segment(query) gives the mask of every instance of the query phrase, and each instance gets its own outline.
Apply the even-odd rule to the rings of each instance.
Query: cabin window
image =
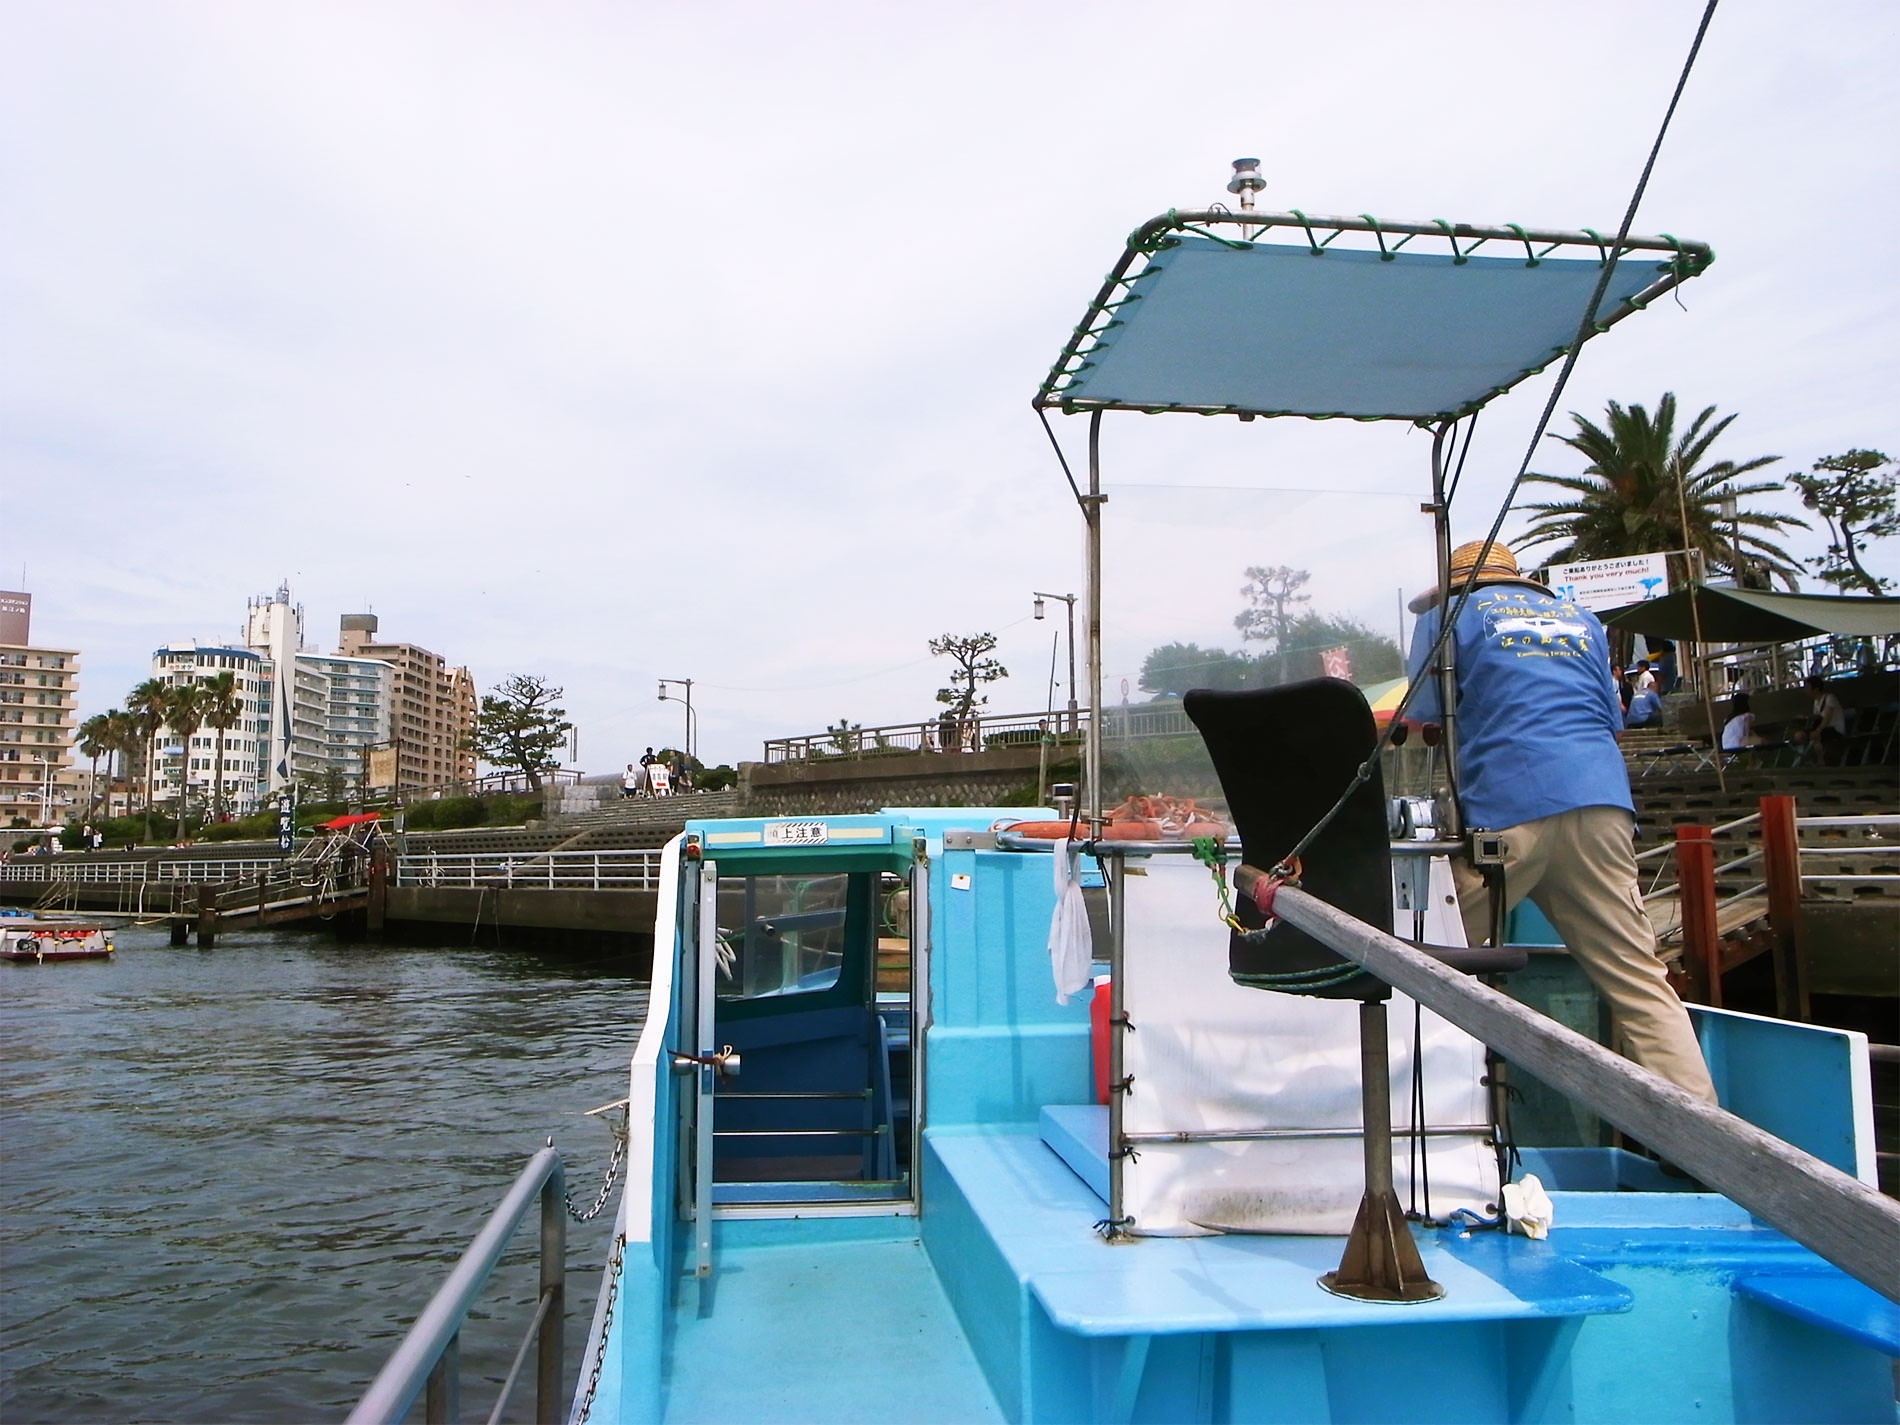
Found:
[[[733,885],[734,894],[721,894],[719,917],[720,962],[716,994],[722,1000],[749,999],[819,992],[836,985],[843,965],[849,877],[843,873],[808,876],[754,876]]]

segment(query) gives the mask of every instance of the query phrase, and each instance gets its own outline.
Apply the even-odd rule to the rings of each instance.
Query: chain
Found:
[[[593,1205],[584,1212],[577,1210],[571,1193],[566,1196],[565,1205],[570,1216],[577,1222],[587,1222],[597,1217],[606,1205],[623,1162],[628,1143],[628,1116],[630,1109],[623,1113],[619,1121],[610,1124],[614,1135],[614,1143],[603,1181]]]
[[[614,1311],[616,1304],[625,1242],[621,1236],[616,1235],[606,1269],[605,1302],[601,1317],[601,1326],[597,1348],[594,1352],[586,1384],[574,1417],[576,1425],[583,1425],[587,1422],[596,1393],[611,1335]]]

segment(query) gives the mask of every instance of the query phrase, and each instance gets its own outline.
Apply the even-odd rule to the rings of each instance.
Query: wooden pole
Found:
[[[1675,849],[1679,917],[1685,960],[1695,976],[1702,1003],[1719,1008],[1723,1004],[1721,976],[1722,972],[1715,900],[1713,844],[1711,829],[1703,825],[1677,825]]]
[[[1777,794],[1760,797],[1760,809],[1764,874],[1768,899],[1777,1015],[1806,1022],[1811,1017],[1806,968],[1796,801],[1793,795]]]
[[[196,926],[197,940],[200,948],[211,948],[215,946],[218,926],[218,893],[216,887],[208,883],[201,883],[197,891],[197,907]]]

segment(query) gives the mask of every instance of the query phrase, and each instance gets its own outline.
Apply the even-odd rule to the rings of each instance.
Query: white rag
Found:
[[[1554,1221],[1554,1206],[1537,1175],[1527,1174],[1517,1182],[1504,1185],[1502,1192],[1503,1214],[1515,1230],[1530,1238],[1543,1239]]]
[[[1071,850],[1072,843],[1064,838],[1056,842],[1053,849],[1055,905],[1050,928],[1048,945],[1058,1004],[1067,1004],[1070,997],[1089,984],[1092,961],[1092,937],[1079,875],[1079,849]]]

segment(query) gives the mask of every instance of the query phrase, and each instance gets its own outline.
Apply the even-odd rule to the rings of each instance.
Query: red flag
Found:
[[[1349,680],[1351,674],[1350,652],[1348,646],[1343,645],[1321,652],[1323,672],[1326,676]]]

